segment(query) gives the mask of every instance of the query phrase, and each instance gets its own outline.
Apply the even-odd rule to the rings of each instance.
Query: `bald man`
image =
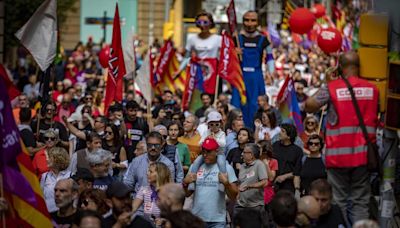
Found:
[[[302,226],[303,227],[315,226],[317,221],[320,214],[320,207],[318,202],[314,197],[310,196],[303,196],[298,202],[298,212],[296,220],[296,223]]]
[[[328,104],[328,110],[326,130],[326,164],[329,183],[333,186],[333,197],[338,206],[340,207],[345,219],[349,218],[354,222],[360,220],[369,218],[369,214],[368,207],[370,195],[369,172],[367,169],[367,142],[361,130],[359,120],[352,101],[352,97],[347,87],[345,79],[347,80],[353,89],[361,114],[362,118],[367,130],[370,142],[375,142],[376,128],[378,121],[378,90],[376,86],[363,79],[358,77],[360,64],[357,52],[348,52],[340,55],[339,62],[338,73],[340,77],[334,80],[330,80],[327,87],[322,87],[314,96],[307,99],[305,105],[305,111],[310,112],[317,112],[323,105]],[[347,225],[351,226],[350,220],[347,220]]]
[[[182,210],[185,199],[185,192],[181,184],[169,183],[167,184],[162,186],[159,191],[158,195],[159,199],[157,202],[162,214],[168,214],[172,212]]]

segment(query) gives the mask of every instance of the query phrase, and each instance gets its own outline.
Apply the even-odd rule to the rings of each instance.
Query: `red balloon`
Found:
[[[341,34],[337,29],[333,28],[326,28],[328,29],[323,29],[318,36],[317,40],[318,44],[318,45],[321,49],[323,51],[326,53],[330,53],[338,51],[341,48],[342,44],[342,38]]]
[[[296,33],[303,34],[307,33],[311,30],[316,19],[309,9],[305,8],[297,8],[296,10],[292,12],[289,19],[289,23],[291,31]]]
[[[326,14],[326,10],[324,6],[321,4],[314,4],[314,5],[311,9],[311,11],[317,19],[318,18],[319,18],[325,15]]]
[[[104,46],[99,52],[98,55],[100,64],[103,68],[107,68],[108,65],[109,55],[110,48],[109,45]]]

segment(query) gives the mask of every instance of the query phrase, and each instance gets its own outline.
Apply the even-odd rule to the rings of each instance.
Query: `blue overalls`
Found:
[[[247,102],[244,106],[240,104],[240,97],[237,89],[235,88],[233,89],[232,98],[232,104],[237,107],[240,107],[243,113],[244,124],[248,127],[254,128],[254,121],[253,123],[254,116],[258,108],[257,100],[258,96],[265,94],[265,85],[262,70],[262,61],[263,49],[262,45],[264,41],[265,37],[263,36],[260,37],[258,43],[245,43],[243,35],[239,35],[239,42],[242,49],[242,60],[241,64],[243,75],[246,91],[247,98]]]

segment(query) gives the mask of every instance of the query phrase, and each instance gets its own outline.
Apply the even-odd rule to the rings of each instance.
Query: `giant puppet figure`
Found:
[[[262,70],[262,64],[263,54],[269,44],[268,39],[259,32],[257,31],[258,23],[258,14],[254,11],[248,11],[243,16],[243,28],[238,37],[239,44],[237,50],[238,54],[242,54],[242,63],[241,63],[246,90],[247,102],[244,106],[240,104],[240,97],[238,91],[234,88],[233,93],[232,104],[237,107],[241,107],[243,113],[245,125],[249,127],[254,127],[253,119],[258,108],[257,97],[265,94],[265,85]]]

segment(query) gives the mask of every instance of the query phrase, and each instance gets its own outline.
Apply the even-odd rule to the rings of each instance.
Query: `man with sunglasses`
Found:
[[[49,101],[44,107],[43,111],[44,113],[42,115],[38,114],[36,119],[31,122],[31,127],[34,134],[38,133],[40,134],[35,136],[38,138],[38,141],[43,143],[45,142],[44,138],[44,134],[47,130],[51,128],[55,130],[58,134],[60,139],[59,145],[63,147],[68,149],[69,145],[68,135],[67,131],[65,127],[62,123],[59,122],[54,120],[54,116],[56,115],[56,105],[53,101]],[[37,125],[38,119],[39,117],[40,119],[39,127],[39,131],[38,131],[37,130],[38,123]]]
[[[175,167],[173,162],[171,162],[168,158],[161,154],[163,149],[164,141],[163,136],[159,132],[151,131],[147,137],[147,153],[141,155],[133,159],[128,168],[123,179],[123,182],[130,187],[134,189],[133,193],[135,196],[140,187],[148,185],[147,171],[150,163],[155,162],[160,162],[165,164],[169,169],[171,173],[171,177],[175,177]],[[139,214],[143,214],[143,204],[138,210]]]
[[[243,74],[243,77],[246,89],[247,102],[243,107],[240,103],[240,97],[238,91],[235,89],[233,93],[232,103],[237,107],[241,107],[243,113],[245,125],[249,127],[254,126],[253,119],[258,108],[257,101],[257,97],[265,94],[265,86],[262,68],[262,62],[264,51],[269,45],[268,39],[261,34],[257,29],[258,25],[258,14],[254,11],[248,11],[243,16],[243,28],[238,36],[239,42],[237,50],[238,54],[242,55],[242,61],[241,65]]]

